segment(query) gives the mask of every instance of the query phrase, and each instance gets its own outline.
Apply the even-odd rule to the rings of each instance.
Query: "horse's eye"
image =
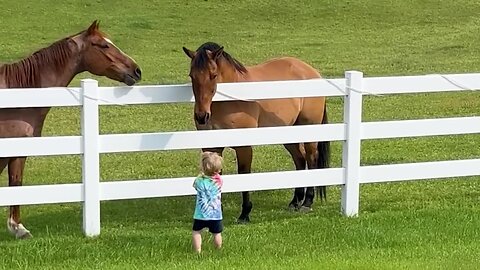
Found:
[[[92,43],[92,45],[103,49],[107,49],[109,48],[109,44],[107,43],[100,44],[94,43]]]

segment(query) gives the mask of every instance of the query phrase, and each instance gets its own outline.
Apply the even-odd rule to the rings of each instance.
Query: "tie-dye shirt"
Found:
[[[219,174],[212,175],[214,176],[201,175],[196,178],[193,185],[197,192],[196,201],[196,205],[194,215],[194,219],[205,220],[222,220],[221,195],[221,190],[223,182]]]

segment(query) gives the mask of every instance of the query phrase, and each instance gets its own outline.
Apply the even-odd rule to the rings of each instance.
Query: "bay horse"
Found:
[[[134,60],[119,49],[100,31],[98,22],[94,21],[86,30],[58,41],[45,48],[41,49],[19,62],[0,65],[0,88],[33,88],[56,87],[66,87],[76,75],[85,71],[101,76],[105,76],[116,81],[122,82],[130,86],[141,80],[141,70]],[[37,137],[41,136],[43,125],[50,108],[5,108],[0,110],[0,138],[21,137]],[[8,166],[8,172],[9,186],[21,186],[26,157],[0,157],[0,174]],[[20,206],[10,206],[10,213],[7,222],[8,230],[18,238],[27,238],[33,236],[20,221]]]
[[[291,57],[276,58],[254,66],[247,67],[224,51],[223,47],[213,42],[207,42],[194,51],[183,47],[183,51],[191,60],[189,77],[191,78],[194,97],[194,119],[197,130],[215,129],[250,128],[280,126],[323,124],[328,123],[325,97],[275,99],[252,101],[218,101],[212,102],[218,83],[266,81],[283,80],[301,80],[322,78],[320,74],[313,67],[298,59]],[[288,144],[284,145],[291,156],[297,170],[323,168],[329,167],[330,147],[330,142],[306,142]],[[305,188],[296,188],[292,199],[288,208],[305,212],[311,211],[315,193],[314,186]],[[237,165],[237,170],[239,174],[251,172],[252,156],[252,147],[247,145],[242,147],[231,147],[236,151]],[[242,193],[243,200],[241,213],[237,222],[244,223],[251,221],[249,215],[253,206],[248,191]],[[317,187],[320,199],[326,198],[326,187]],[[215,148],[211,149],[201,149],[205,151],[213,151],[222,154],[224,148]]]

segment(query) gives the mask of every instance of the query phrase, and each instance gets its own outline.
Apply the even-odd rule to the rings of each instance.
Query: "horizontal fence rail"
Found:
[[[316,170],[255,173],[248,175],[225,175],[223,192],[233,192],[282,189],[309,186],[342,185],[341,209],[346,216],[358,216],[359,194],[359,184],[480,175],[480,159],[361,166],[360,160],[362,140],[445,135],[474,134],[480,133],[480,117],[473,117],[361,122],[363,95],[378,95],[480,90],[480,74],[437,74],[414,76],[363,78],[362,72],[348,71],[342,79],[323,79],[219,84],[214,100],[219,101],[239,100],[253,102],[264,99],[330,96],[344,96],[344,123],[282,127],[267,127],[251,129],[186,131],[124,134],[99,134],[98,125],[99,105],[131,105],[194,102],[190,84],[120,87],[98,87],[96,80],[82,80],[82,87],[31,89],[0,89],[0,109],[32,107],[80,106],[82,110],[82,134],[78,136],[62,136],[30,138],[0,138],[0,157],[23,156],[82,155],[82,183],[0,188],[0,206],[76,202],[84,202],[84,232],[88,237],[100,234],[100,201],[193,195],[192,177],[100,182],[99,154],[108,153],[176,150],[236,146],[277,144],[324,141],[343,141],[342,167]]]
[[[300,142],[329,141],[340,141],[345,140],[345,124],[326,124],[322,125],[313,125],[285,127],[250,128],[246,129],[190,131],[122,134],[111,134],[99,135],[100,144],[99,153],[137,152],[165,150],[175,150],[196,149],[204,147],[217,147],[257,145],[282,144]],[[370,122],[362,123],[361,140],[446,135],[471,134],[480,133],[480,117],[459,117],[454,118],[412,120]],[[18,156],[43,156],[77,154],[82,154],[82,136],[58,136],[56,137],[12,138],[0,139],[1,157]],[[237,137],[237,133],[242,133],[242,137]]]

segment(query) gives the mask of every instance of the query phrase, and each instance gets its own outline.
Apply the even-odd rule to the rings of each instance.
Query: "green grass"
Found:
[[[5,231],[0,231],[0,268],[17,269],[302,269],[475,269],[479,263],[480,210],[478,206],[480,191],[479,177],[444,180],[362,185],[359,218],[345,218],[339,214],[340,196],[338,187],[330,188],[329,202],[323,204],[317,203],[314,212],[306,215],[286,211],[286,206],[292,195],[290,190],[256,192],[251,195],[254,205],[251,224],[244,226],[234,224],[242,202],[239,194],[224,194],[225,244],[221,252],[213,251],[210,241],[206,241],[203,255],[197,256],[190,251],[190,228],[194,202],[192,196],[184,197],[102,202],[102,234],[92,240],[82,236],[82,204],[73,203],[22,207],[22,219],[35,236],[29,241],[16,241]],[[225,46],[225,50],[246,64],[254,64],[275,56],[292,55],[307,61],[329,78],[342,77],[345,70],[361,70],[368,76],[477,72],[480,18],[478,1],[412,1],[361,0],[357,1],[276,1],[272,0],[220,1],[111,1],[0,1],[2,24],[0,32],[0,62],[18,59],[56,40],[86,28],[95,19],[101,20],[101,27],[121,49],[136,59],[143,69],[144,84],[166,84],[187,82],[189,62],[181,49],[182,45],[194,50],[205,41],[216,41]],[[473,92],[403,95],[365,98],[363,119],[367,121],[448,117],[478,115],[480,95]],[[362,145],[362,164],[383,164],[453,159],[479,158],[479,135],[420,138],[364,141]],[[101,155],[101,176],[103,181],[195,176],[198,150],[189,150]],[[191,104],[175,105],[115,106],[101,107],[101,133],[121,133],[194,130]],[[26,185],[81,182],[81,165],[79,156],[33,157],[28,159],[24,180]],[[44,135],[78,135],[80,129],[79,108],[53,108],[47,119]],[[253,171],[258,172],[294,169],[282,146],[263,146],[254,148]],[[327,100],[332,122],[342,122],[343,102],[338,97]],[[230,149],[226,154],[226,174],[235,173],[235,159]],[[120,84],[82,73],[71,84],[78,87],[80,78],[96,78],[105,86]],[[335,142],[332,157],[334,167],[340,166],[341,143]],[[6,186],[6,176],[3,172],[1,184]]]

